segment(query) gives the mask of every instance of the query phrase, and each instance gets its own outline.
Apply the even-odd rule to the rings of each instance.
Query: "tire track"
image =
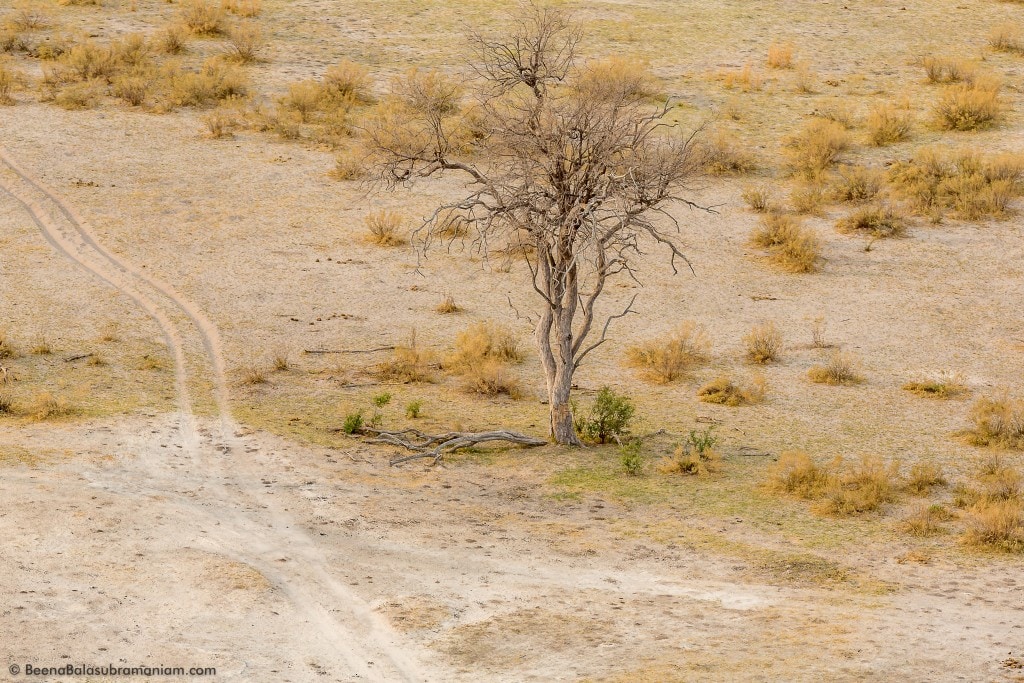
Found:
[[[250,492],[258,489],[246,462],[232,463],[232,479],[224,474],[224,467],[211,453],[214,449],[236,459],[241,444],[231,414],[225,368],[218,330],[200,308],[180,294],[174,287],[144,273],[140,268],[106,250],[81,216],[52,190],[19,165],[4,148],[0,147],[0,159],[24,184],[56,209],[71,230],[62,229],[41,202],[0,176],[0,186],[28,211],[46,240],[55,250],[128,297],[158,323],[175,362],[175,379],[179,409],[179,428],[185,449],[198,465],[197,471],[207,473],[201,482],[215,491],[217,516],[230,524],[230,538],[221,535],[226,545],[239,547],[244,556],[280,586],[291,603],[314,625],[318,637],[327,640],[334,657],[340,656],[347,671],[367,680],[422,680],[417,667],[390,626],[360,598],[334,578],[316,544],[283,511],[258,503]],[[188,320],[198,336],[213,374],[221,432],[220,446],[202,447],[192,411],[183,339],[177,327],[157,301],[142,292],[142,288],[153,290]],[[264,524],[246,515],[234,504],[223,481],[230,481],[237,493],[262,507],[270,519]],[[280,545],[301,559],[290,577],[271,567],[266,556]],[[361,638],[331,613],[343,610],[359,628]],[[336,606],[344,606],[344,610],[330,609],[317,599],[318,595],[331,595]],[[279,545],[267,540],[268,531],[278,538]]]

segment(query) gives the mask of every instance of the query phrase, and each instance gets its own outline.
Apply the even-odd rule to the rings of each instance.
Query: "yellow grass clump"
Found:
[[[449,356],[445,363],[446,368],[459,372],[478,364],[487,359],[505,363],[522,361],[523,357],[518,340],[512,332],[507,328],[488,321],[475,323],[466,328],[456,336],[454,352]]]
[[[946,84],[963,82],[970,83],[974,81],[976,69],[972,64],[959,59],[943,57],[930,56],[923,58],[920,62],[925,71],[927,79],[930,83]]]
[[[949,521],[952,517],[951,513],[941,504],[919,504],[899,524],[899,529],[912,536],[921,537],[934,535],[943,532],[942,522]]]
[[[826,119],[813,118],[801,130],[786,141],[786,151],[791,165],[796,172],[809,177],[816,177],[837,161],[840,155],[850,147],[850,136],[842,125]]]
[[[701,386],[697,393],[697,397],[701,402],[736,407],[761,403],[764,399],[768,390],[766,378],[761,374],[757,373],[749,386],[741,386],[726,376],[721,376]]]
[[[407,240],[403,233],[405,218],[403,214],[385,209],[381,209],[370,213],[364,217],[364,223],[368,231],[368,237],[371,242],[380,246],[390,247],[405,244]]]
[[[753,172],[757,167],[757,160],[734,135],[723,132],[719,132],[709,137],[703,146],[702,151],[705,161],[705,169],[709,174],[717,176],[734,175],[741,175]]]
[[[882,504],[894,501],[898,493],[899,468],[898,463],[885,464],[879,457],[863,456],[857,464],[840,470],[818,507],[819,511],[836,516],[849,516],[877,510]]]
[[[835,477],[828,466],[820,466],[804,451],[796,450],[781,453],[778,459],[768,470],[765,486],[770,490],[791,495],[808,500],[821,497],[832,484]]]
[[[180,21],[188,30],[197,35],[216,35],[224,32],[224,13],[221,7],[205,0],[183,0],[180,11]]]
[[[748,186],[742,190],[741,196],[753,212],[760,213],[766,213],[773,210],[774,206],[771,190],[766,186]]]
[[[884,174],[877,169],[856,165],[850,165],[839,168],[829,187],[829,194],[832,199],[842,202],[855,203],[866,201],[873,199],[880,193],[884,184]]]
[[[626,360],[628,365],[639,370],[642,376],[650,381],[661,384],[670,383],[680,378],[696,367],[710,360],[711,344],[704,327],[692,321],[684,321],[671,334],[635,345],[627,349]]]
[[[391,358],[378,364],[374,369],[375,374],[382,380],[406,383],[428,383],[434,381],[434,374],[431,367],[432,356],[418,347],[413,334],[408,344],[396,346]]]
[[[772,213],[764,216],[750,238],[754,245],[768,250],[770,261],[781,269],[795,273],[809,273],[818,271],[821,259],[820,241],[813,231],[803,227],[794,217],[784,214]]]
[[[737,89],[743,92],[759,91],[763,88],[764,80],[762,76],[748,63],[738,70],[723,70],[718,73],[717,78],[722,82],[724,87],[730,90]]]
[[[758,364],[766,364],[780,360],[783,342],[782,332],[773,321],[757,323],[743,338],[747,361]]]
[[[911,466],[905,485],[906,490],[916,495],[927,495],[935,487],[947,486],[947,482],[940,465],[929,462],[919,462]]]
[[[836,228],[840,233],[868,235],[875,238],[886,238],[901,237],[906,234],[906,221],[896,208],[890,205],[875,205],[858,209],[844,217],[837,220]]]
[[[787,43],[772,43],[768,49],[768,53],[766,62],[768,67],[774,69],[789,69],[793,68],[793,48],[791,44]]]
[[[910,136],[913,118],[909,112],[902,112],[887,104],[876,106],[870,111],[866,120],[869,141],[875,146],[884,146],[905,140]]]
[[[1019,25],[1011,22],[998,25],[991,30],[988,37],[989,43],[992,48],[998,51],[1016,53],[1024,53],[1024,33]]]
[[[934,377],[924,377],[907,382],[901,388],[921,397],[940,399],[949,399],[958,397],[968,392],[964,377],[958,373],[947,373]]]
[[[853,355],[836,350],[831,354],[824,364],[814,366],[808,370],[808,377],[812,382],[830,385],[849,385],[863,383],[864,379],[859,370],[859,362]]]
[[[1006,393],[994,396],[979,397],[970,410],[969,419],[973,425],[961,434],[970,445],[1024,450],[1024,400],[1011,397]]]
[[[255,17],[259,15],[262,9],[262,5],[261,0],[221,0],[221,9],[237,16],[249,18]]]
[[[266,43],[259,25],[253,22],[245,21],[231,28],[228,32],[228,54],[231,59],[239,63],[246,64],[262,61],[262,55],[266,47]]]
[[[973,84],[954,84],[945,88],[934,108],[935,119],[939,128],[945,130],[970,131],[980,129],[989,128],[1000,120],[1006,108],[999,94],[1000,86],[997,82],[976,80]]]

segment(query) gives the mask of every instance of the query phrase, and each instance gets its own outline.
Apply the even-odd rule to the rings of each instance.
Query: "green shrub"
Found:
[[[644,469],[645,461],[642,452],[642,442],[637,439],[629,442],[620,447],[621,459],[621,463],[624,470],[629,476],[638,476],[642,474]]]
[[[343,433],[351,435],[360,432],[364,425],[362,411],[357,411],[346,416],[343,426]]]
[[[422,408],[422,401],[418,400],[415,400],[408,403],[405,408],[406,416],[411,419],[415,419],[421,416]]]
[[[575,426],[578,434],[585,439],[603,444],[629,433],[629,426],[636,411],[632,401],[628,396],[617,394],[608,387],[604,387],[598,393],[588,415],[584,418],[577,417]]]

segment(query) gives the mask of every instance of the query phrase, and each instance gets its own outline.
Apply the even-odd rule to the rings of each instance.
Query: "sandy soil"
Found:
[[[521,263],[506,269],[464,253],[434,253],[422,264],[411,249],[382,250],[364,241],[362,216],[383,206],[418,216],[460,188],[447,180],[391,194],[328,179],[333,160],[325,151],[246,131],[231,140],[205,140],[195,111],[148,115],[117,106],[72,113],[19,96],[18,106],[0,108],[0,326],[20,341],[45,334],[58,353],[10,361],[20,387],[46,388],[80,406],[78,417],[56,421],[0,419],[0,653],[9,663],[213,666],[225,681],[777,681],[1024,681],[1024,587],[1020,557],[966,551],[951,534],[919,542],[894,530],[905,504],[858,521],[825,519],[756,487],[770,459],[743,455],[801,447],[821,457],[870,455],[941,463],[955,480],[984,455],[949,436],[964,424],[969,401],[927,402],[899,389],[910,378],[943,370],[961,371],[974,394],[1019,385],[1024,348],[1024,234],[1019,217],[983,223],[914,224],[908,238],[873,245],[833,232],[834,210],[808,220],[825,242],[827,264],[818,276],[794,277],[765,268],[746,239],[757,218],[741,206],[742,181],[709,181],[699,196],[719,214],[678,213],[696,275],[672,277],[656,254],[644,262],[639,321],[622,327],[579,376],[583,396],[606,382],[637,397],[643,431],[667,430],[650,448],[663,453],[694,424],[718,424],[725,460],[720,476],[671,482],[604,476],[615,453],[553,449],[472,452],[437,467],[388,467],[390,453],[331,431],[380,388],[366,371],[378,355],[303,355],[303,349],[366,349],[398,343],[414,331],[423,346],[444,354],[457,331],[474,320],[497,319],[527,340],[530,330],[507,305],[530,311]],[[744,135],[766,156],[805,113],[834,96],[862,104],[905,91],[930,97],[911,58],[936,48],[934,36],[955,35],[940,46],[957,55],[981,55],[986,28],[1011,16],[1010,3],[982,3],[972,12],[951,3],[907,2],[907,12],[883,3],[841,11],[835,3],[776,3],[770,21],[740,2],[722,3],[716,17],[701,3],[591,3],[596,52],[621,50],[647,57],[666,82],[687,90],[694,111],[737,104],[705,75],[758,58],[774,35],[799,36],[821,75],[843,83],[812,100],[792,95],[782,76],[744,102]],[[346,56],[367,62],[384,77],[414,63],[445,63],[435,39],[463,17],[432,2],[402,13],[387,3],[303,3],[265,3],[273,54],[253,71],[271,93]],[[535,360],[516,368],[528,396],[518,402],[463,397],[452,385],[396,386],[388,424],[407,425],[400,406],[423,398],[426,428],[509,426],[542,434],[545,416]],[[653,388],[622,368],[622,349],[687,319],[700,320],[714,340],[714,361],[682,384]],[[752,371],[741,359],[741,335],[762,318],[777,321],[787,337],[784,361],[768,370],[769,402],[740,410],[697,403],[694,388],[725,371],[743,379]],[[809,346],[811,318],[825,318],[829,339],[863,358],[866,385],[834,388],[810,384],[804,375],[821,353]],[[140,2],[138,13],[68,8],[68,16],[101,35],[155,27],[167,17],[166,3]],[[242,370],[281,349],[292,355],[292,368],[253,388],[238,382]],[[1021,142],[1017,113],[999,130],[940,141],[1009,150]],[[910,155],[910,143],[891,150],[858,150],[850,157],[871,163]],[[604,306],[615,312],[638,290],[617,282]],[[433,309],[450,292],[467,312],[440,316]],[[465,17],[491,22],[493,3],[470,3]],[[63,360],[84,352],[103,353],[102,367]],[[985,57],[1012,78],[1018,67],[1004,55]],[[890,33],[869,55],[861,48],[883,27]],[[922,129],[911,145],[939,140],[936,132]],[[644,34],[661,21],[676,26],[688,28]],[[100,339],[115,320],[117,340]],[[778,175],[758,179],[783,188]]]

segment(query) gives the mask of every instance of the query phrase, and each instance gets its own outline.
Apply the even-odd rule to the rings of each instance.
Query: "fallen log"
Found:
[[[349,354],[372,353],[383,351],[395,350],[395,346],[384,346],[371,349],[361,350],[342,350],[320,349],[305,349],[302,351],[306,354]]]
[[[414,451],[414,455],[392,458],[389,465],[395,466],[410,461],[423,458],[434,458],[434,464],[439,463],[446,453],[492,441],[503,441],[528,447],[546,446],[548,442],[544,439],[506,430],[499,430],[483,432],[449,432],[435,435],[427,434],[416,429],[408,429],[395,432],[364,428],[364,432],[372,437],[365,442],[373,444],[386,444]]]

